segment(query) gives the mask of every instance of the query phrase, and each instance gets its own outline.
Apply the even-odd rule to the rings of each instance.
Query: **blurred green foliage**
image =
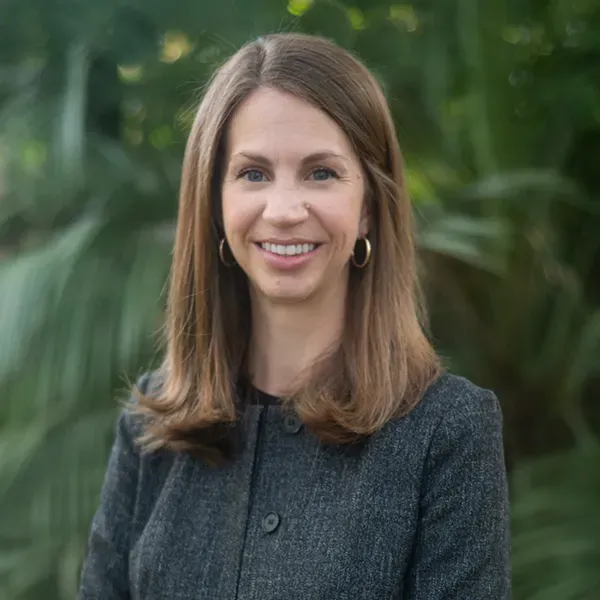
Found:
[[[600,450],[598,446],[600,362],[600,8],[598,0],[417,0],[409,4],[383,0],[253,0],[235,2],[132,0],[5,0],[0,11],[0,479],[0,597],[12,600],[58,600],[74,598],[90,520],[95,509],[118,408],[115,396],[125,392],[124,372],[133,377],[157,358],[156,340],[173,236],[180,163],[191,116],[210,72],[246,40],[264,32],[290,30],[324,34],[356,52],[379,77],[391,103],[406,159],[408,184],[415,203],[434,337],[449,367],[498,392],[504,409],[513,506],[514,594],[515,599],[576,600],[600,597]]]

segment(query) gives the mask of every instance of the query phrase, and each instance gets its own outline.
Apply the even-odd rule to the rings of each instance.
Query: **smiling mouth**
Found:
[[[267,242],[263,242],[258,244],[263,250],[282,256],[296,256],[312,252],[320,245],[315,243],[295,244],[284,245],[280,244],[275,244]]]

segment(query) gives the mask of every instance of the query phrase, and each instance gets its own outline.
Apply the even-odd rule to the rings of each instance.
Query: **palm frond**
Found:
[[[513,538],[512,542],[514,593],[516,599],[576,600],[596,597],[600,591],[600,574],[597,567],[600,562],[600,540],[597,534],[600,529],[600,478],[597,466],[600,461],[600,446],[595,442],[576,447],[574,450],[524,464],[512,474],[512,499]]]

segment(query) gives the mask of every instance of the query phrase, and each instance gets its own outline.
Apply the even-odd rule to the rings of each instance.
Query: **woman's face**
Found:
[[[236,261],[249,278],[253,294],[258,294],[273,302],[297,303],[334,294],[346,294],[349,261],[356,239],[367,234],[368,220],[364,203],[365,187],[363,171],[347,137],[333,120],[320,110],[292,95],[262,87],[252,93],[240,106],[233,117],[227,135],[227,149],[222,194],[223,221],[227,240]]]

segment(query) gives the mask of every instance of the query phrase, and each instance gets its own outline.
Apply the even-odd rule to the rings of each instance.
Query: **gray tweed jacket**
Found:
[[[508,498],[502,439],[502,418],[496,396],[464,379],[447,373],[431,386],[421,403],[410,415],[394,420],[360,446],[324,446],[291,414],[283,414],[281,406],[248,405],[240,425],[244,430],[243,443],[232,463],[214,470],[187,456],[164,452],[140,455],[132,440],[137,430],[129,412],[121,414],[97,513],[92,522],[87,555],[82,572],[79,600],[458,600],[503,599],[510,597]]]

